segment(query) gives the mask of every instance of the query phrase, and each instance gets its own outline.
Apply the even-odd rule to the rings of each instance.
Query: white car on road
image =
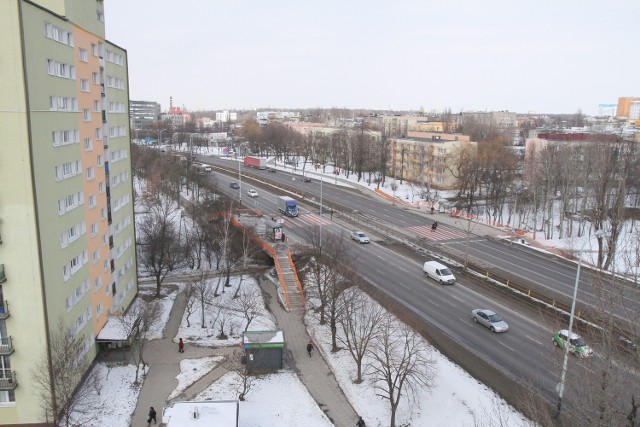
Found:
[[[351,234],[351,238],[356,241],[362,244],[365,243],[370,243],[370,239],[364,232],[360,231],[353,231]]]
[[[247,192],[248,196],[253,197],[258,197],[258,195],[257,191],[253,189],[249,189]]]

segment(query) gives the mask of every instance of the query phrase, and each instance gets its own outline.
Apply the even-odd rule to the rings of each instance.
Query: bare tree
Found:
[[[232,299],[229,305],[229,309],[242,315],[246,321],[246,325],[243,331],[247,331],[251,323],[256,317],[260,316],[264,308],[264,302],[259,290],[254,288],[249,289],[243,289],[237,299]]]
[[[235,384],[238,395],[238,400],[245,401],[245,398],[252,388],[256,379],[256,377],[250,374],[246,364],[242,363],[242,358],[244,355],[242,350],[235,350],[234,352],[228,355],[223,363],[223,365],[228,372],[233,372],[237,377]]]
[[[130,340],[131,355],[136,367],[136,371],[134,380],[134,384],[138,384],[140,368],[144,372],[147,364],[144,358],[144,353],[148,339],[157,327],[161,317],[161,309],[157,301],[145,301],[139,300],[130,307],[127,311],[116,317],[121,327],[122,331]]]
[[[182,292],[185,299],[185,319],[187,323],[187,327],[190,327],[190,316],[194,314],[197,309],[197,301],[195,289],[194,282],[187,282],[184,289]]]
[[[362,371],[364,359],[369,349],[370,343],[374,338],[379,325],[383,319],[386,312],[382,306],[374,302],[361,290],[354,286],[344,291],[340,297],[340,303],[342,307],[342,315],[339,320],[339,324],[343,335],[337,335],[340,342],[346,347],[356,364],[356,378],[354,382],[358,384],[362,382]]]
[[[89,420],[96,408],[88,405],[83,397],[87,394],[87,390],[76,389],[81,382],[82,376],[88,366],[88,362],[84,356],[85,350],[85,336],[75,334],[60,320],[51,332],[48,350],[43,352],[41,359],[31,371],[31,375],[38,388],[40,405],[46,420],[53,420],[54,425],[70,426],[80,424]]]
[[[141,268],[156,279],[156,297],[160,297],[161,285],[169,273],[180,266],[184,259],[178,233],[174,224],[171,219],[175,211],[173,204],[164,202],[151,210],[139,224],[137,229],[138,235],[139,260]]]
[[[407,394],[413,400],[419,390],[429,389],[432,384],[434,363],[429,350],[422,338],[407,325],[399,322],[392,315],[386,315],[379,328],[379,332],[373,340],[368,355],[372,360],[368,366],[370,382],[376,391],[376,395],[389,402],[391,413],[389,427],[396,427],[396,412],[403,394]]]
[[[209,285],[208,281],[204,277],[204,273],[202,273],[201,278],[193,282],[194,294],[196,301],[200,308],[201,316],[201,327],[204,328],[206,327],[205,315],[207,306],[211,305],[213,298],[213,288]]]

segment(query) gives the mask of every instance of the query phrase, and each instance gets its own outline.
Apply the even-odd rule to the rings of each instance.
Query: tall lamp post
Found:
[[[323,211],[323,185],[324,175],[322,172],[320,175],[320,206],[319,211],[320,217],[322,217]],[[320,255],[322,255],[322,221],[320,221],[319,230],[319,247]]]
[[[570,312],[570,317],[568,331],[568,339],[570,339],[572,333],[577,295],[582,261],[580,255],[589,240],[586,240],[577,252],[578,256],[578,263],[574,287],[571,307]],[[557,415],[559,418],[562,408],[562,402],[564,391],[567,371],[568,367],[569,347],[568,343],[565,343],[564,348],[564,355],[560,381],[557,387],[558,394],[557,411]],[[595,237],[599,237],[604,235],[604,230],[597,230],[594,234]]]

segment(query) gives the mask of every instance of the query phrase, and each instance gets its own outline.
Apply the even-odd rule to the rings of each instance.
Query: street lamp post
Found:
[[[320,206],[319,211],[320,217],[322,217],[323,211],[323,180],[324,176],[322,173],[320,176],[321,183],[320,181]],[[322,221],[320,221],[319,230],[319,245],[320,255],[322,255]]]
[[[239,203],[241,207],[242,199],[242,187],[241,168],[241,162],[238,162],[238,166],[239,182],[239,190],[238,188],[239,194]]]
[[[570,339],[572,333],[577,295],[582,261],[580,255],[586,244],[590,241],[586,240],[577,252],[578,258],[578,263],[574,287],[571,307],[568,331],[568,339]],[[559,417],[562,407],[562,402],[568,366],[569,347],[568,343],[565,343],[564,348],[564,355],[560,381],[557,387],[558,394],[557,411],[557,416]],[[593,234],[597,237],[604,235],[604,230],[598,230]]]

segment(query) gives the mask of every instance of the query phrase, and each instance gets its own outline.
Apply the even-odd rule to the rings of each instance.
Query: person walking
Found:
[[[365,422],[361,416],[359,416],[359,418],[356,424],[356,427],[366,427],[366,423]]]
[[[435,222],[434,222],[431,227],[431,232],[434,232],[435,231],[437,226]]]
[[[310,358],[311,356],[312,358],[312,352],[314,351],[314,347],[312,341],[310,340],[307,345],[306,348],[307,352]]]
[[[154,408],[155,407],[150,407],[148,419],[148,426],[149,424],[150,426],[152,419],[155,425],[157,423],[156,418],[156,412]]]
[[[184,343],[182,338],[179,339],[178,348],[180,353],[184,353]]]

